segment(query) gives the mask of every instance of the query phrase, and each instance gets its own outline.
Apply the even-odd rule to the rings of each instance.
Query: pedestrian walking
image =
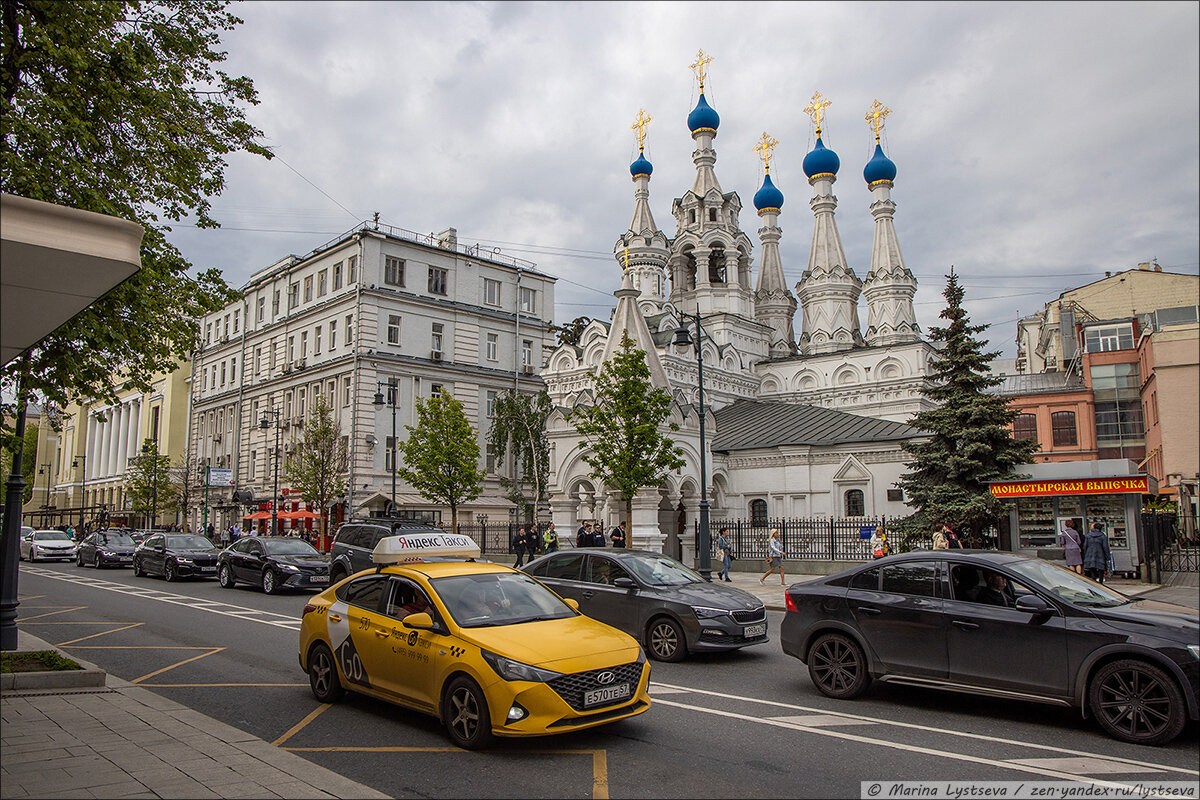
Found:
[[[542,550],[543,539],[539,527],[536,523],[530,523],[527,528],[527,550],[530,560],[540,554]]]
[[[779,529],[771,529],[768,541],[768,554],[766,560],[768,569],[760,579],[760,585],[764,584],[765,578],[772,574],[775,569],[779,570],[781,586],[785,583],[783,560],[785,553],[784,547],[779,535]]]
[[[727,582],[731,582],[730,573],[732,558],[732,545],[728,535],[728,528],[720,528],[716,544],[718,554],[722,562],[722,568],[718,573],[718,580],[723,580]]]
[[[890,545],[887,539],[886,532],[877,527],[873,534],[869,544],[871,552],[873,558],[877,559],[882,558],[889,554],[890,550]],[[937,548],[935,540],[935,550]]]
[[[624,522],[622,521],[611,531],[610,536],[612,547],[617,548],[625,548],[627,543],[626,539],[626,535],[624,527]]]
[[[1110,570],[1112,559],[1108,538],[1100,522],[1095,522],[1084,537],[1082,547],[1082,566],[1084,575],[1100,583],[1104,583],[1106,575]]]
[[[513,550],[517,556],[514,568],[518,568],[523,565],[528,541],[525,526],[519,526],[512,536],[511,543]]]
[[[1082,574],[1082,548],[1083,538],[1078,529],[1078,523],[1073,519],[1069,519],[1064,523],[1064,527],[1060,538],[1064,549],[1064,556],[1067,567],[1073,571]]]
[[[557,552],[559,548],[558,536],[553,522],[550,522],[543,534],[545,552],[550,553]]]
[[[591,527],[591,546],[596,547],[605,547],[606,541],[603,531],[603,524],[599,521],[594,521]]]
[[[589,547],[591,542],[590,529],[590,524],[586,522],[582,522],[576,534],[576,547]]]

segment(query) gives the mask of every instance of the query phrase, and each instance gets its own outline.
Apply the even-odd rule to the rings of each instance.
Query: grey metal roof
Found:
[[[992,394],[1003,396],[1017,396],[1066,392],[1087,390],[1087,385],[1075,372],[1052,372],[1050,373],[1041,373],[1000,376],[1004,382],[988,390]]]
[[[831,445],[860,442],[896,441],[909,439],[922,435],[918,430],[904,423],[862,416],[821,407],[769,401],[740,400],[715,412],[717,430],[711,449],[723,452],[788,445]]]

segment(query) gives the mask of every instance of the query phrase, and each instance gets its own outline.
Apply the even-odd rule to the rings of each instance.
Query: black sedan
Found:
[[[763,602],[748,592],[720,583],[706,582],[701,575],[673,558],[660,553],[624,549],[592,548],[546,554],[522,568],[563,597],[577,601],[582,613],[624,631],[643,642],[651,657],[664,661],[681,661],[690,652],[731,650],[768,641],[766,613]]]
[[[127,532],[114,530],[106,530],[90,534],[80,541],[75,550],[76,564],[81,567],[90,565],[98,569],[107,566],[128,566],[132,564],[132,558],[137,545]]]
[[[216,575],[218,549],[204,536],[191,534],[152,533],[135,550],[132,563],[134,576],[161,575],[168,581],[174,581],[184,577],[207,577]]]
[[[284,589],[325,589],[329,584],[329,560],[303,539],[288,537],[246,537],[240,539],[221,552],[218,557],[218,579],[222,587],[233,588],[238,581],[258,586],[267,594],[275,594]]]
[[[1108,734],[1124,741],[1156,746],[1170,741],[1182,731],[1188,719],[1197,720],[1200,689],[1200,613],[1182,606],[1129,597],[1048,562],[1005,552],[952,550],[906,553],[788,588],[781,638],[784,651],[806,663],[813,683],[824,695],[845,700],[859,695],[875,680],[1075,707],[1094,717]]]

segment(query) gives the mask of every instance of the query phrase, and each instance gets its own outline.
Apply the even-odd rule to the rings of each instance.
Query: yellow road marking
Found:
[[[138,684],[147,679],[186,664],[214,654],[220,652],[225,649],[224,647],[212,648],[207,652],[155,671],[131,681],[131,683]]]
[[[61,643],[57,646],[65,646],[72,645],[76,642],[83,641],[123,630],[125,630],[143,625],[143,621],[129,624],[110,630],[98,633]]]
[[[78,645],[73,648],[89,650],[93,649],[112,650],[134,650],[138,649],[161,650],[208,650],[212,647],[204,646],[139,646],[127,645],[117,646],[95,645]]]
[[[97,625],[120,624],[125,624],[123,623],[115,623],[111,621],[85,621],[57,622],[52,621],[48,622],[33,622],[28,624],[47,625]],[[21,620],[22,624],[26,624],[27,620]],[[140,625],[144,623],[136,623]]]
[[[324,703],[310,713],[304,718],[271,744],[279,746],[290,738],[302,729],[322,713],[332,706],[330,703]]]
[[[49,612],[20,620],[23,625],[33,620],[39,619],[43,617],[64,613],[71,611],[80,610],[88,608],[87,606],[80,606],[76,607],[63,607],[57,611]]]

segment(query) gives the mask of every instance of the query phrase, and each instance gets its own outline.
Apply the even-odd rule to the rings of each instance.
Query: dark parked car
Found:
[[[98,569],[107,566],[127,566],[132,564],[132,558],[137,545],[127,532],[114,530],[107,530],[89,534],[75,547],[76,564],[81,567],[90,565]]]
[[[238,581],[258,586],[267,594],[275,594],[284,589],[325,589],[329,584],[329,561],[311,545],[302,539],[291,537],[242,537],[218,555],[218,579],[222,587],[233,588]]]
[[[826,696],[848,699],[863,693],[871,679],[1080,708],[1084,715],[1093,715],[1109,736],[1150,746],[1167,743],[1182,731],[1188,719],[1197,720],[1200,689],[1200,612],[1180,606],[1127,596],[1046,561],[1007,553],[953,550],[912,552],[789,587],[781,638],[784,651],[806,663],[814,685]]]
[[[426,533],[435,534],[446,533],[443,529],[424,523],[405,520],[374,520],[345,522],[339,527],[330,550],[330,581],[335,584],[350,575],[376,566],[372,559],[372,553],[379,540],[388,536]]]
[[[690,652],[728,650],[768,642],[766,611],[762,601],[744,590],[704,580],[701,575],[673,558],[660,553],[624,549],[590,548],[563,551],[544,555],[522,568],[565,598],[576,600],[582,613],[627,632],[643,642],[649,655],[661,661],[680,661]]]
[[[160,574],[168,581],[174,581],[184,577],[202,576],[216,576],[217,557],[220,551],[204,536],[194,534],[152,533],[135,550],[132,563],[134,575]]]

